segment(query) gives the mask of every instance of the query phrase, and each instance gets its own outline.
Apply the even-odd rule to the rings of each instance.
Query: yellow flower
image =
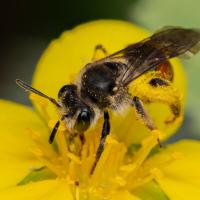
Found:
[[[91,199],[98,200],[103,199],[114,200],[121,199],[130,200],[145,199],[149,200],[154,199],[171,200],[199,199],[200,193],[199,187],[200,183],[200,158],[198,154],[200,147],[199,141],[184,140],[160,149],[156,147],[158,136],[168,138],[178,127],[181,121],[166,127],[162,122],[169,113],[167,106],[155,104],[147,107],[159,128],[164,131],[164,136],[158,130],[150,134],[146,128],[138,122],[132,109],[124,116],[118,116],[112,115],[111,123],[112,129],[111,135],[107,137],[105,147],[100,159],[97,164],[93,174],[89,173],[94,162],[96,150],[98,146],[102,123],[101,119],[96,126],[85,134],[86,140],[82,148],[78,139],[72,142],[67,142],[68,135],[64,125],[60,127],[56,136],[56,141],[54,145],[48,144],[48,137],[57,117],[56,107],[41,98],[31,94],[31,99],[36,107],[37,112],[31,108],[7,101],[1,100],[0,105],[1,114],[0,119],[1,130],[0,151],[0,198],[5,200],[14,199],[24,200],[29,199],[67,200],[74,199],[78,200]],[[59,39],[52,42],[43,55],[37,67],[33,80],[33,86],[39,90],[55,98],[61,86],[71,81],[85,64],[90,62],[96,44],[103,44],[110,53],[122,48],[126,45],[140,40],[148,35],[144,30],[126,22],[107,20],[102,20],[85,24],[64,33]],[[185,97],[185,80],[184,73],[178,60],[172,59],[175,75],[174,84]]]

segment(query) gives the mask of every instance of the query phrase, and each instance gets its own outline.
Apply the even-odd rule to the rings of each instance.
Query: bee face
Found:
[[[77,93],[77,86],[72,84],[70,85],[66,85],[61,88],[58,94],[59,102],[61,105],[61,110],[64,114],[66,123],[70,131],[75,132],[83,132],[87,130],[90,126],[94,117],[94,111],[80,99]]]

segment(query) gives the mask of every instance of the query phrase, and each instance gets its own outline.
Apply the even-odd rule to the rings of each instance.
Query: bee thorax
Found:
[[[107,107],[110,107],[112,103],[112,97],[116,95],[117,92],[118,94],[119,88],[116,84],[116,81],[120,74],[121,66],[120,68],[121,63],[115,62],[103,62],[105,63],[95,64],[87,69],[86,69],[81,78],[81,91],[80,89],[81,94],[81,98],[91,102],[93,104],[97,106],[101,109],[103,109]]]

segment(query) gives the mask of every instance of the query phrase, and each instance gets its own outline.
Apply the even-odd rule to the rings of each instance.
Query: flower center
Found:
[[[153,131],[147,138],[143,140],[140,146],[136,150],[131,150],[123,143],[118,142],[112,134],[108,136],[105,143],[104,150],[92,174],[91,173],[100,139],[100,123],[95,129],[90,131],[85,134],[85,142],[83,146],[78,136],[70,140],[70,133],[61,125],[57,133],[55,145],[49,145],[46,141],[42,142],[38,133],[34,131],[30,131],[35,146],[30,150],[40,161],[60,179],[65,179],[71,185],[72,191],[77,200],[81,194],[82,199],[86,199],[90,196],[94,196],[98,199],[102,199],[102,195],[106,199],[111,193],[115,193],[117,190],[124,189],[132,191],[137,188],[155,179],[162,178],[163,175],[161,170],[162,166],[170,163],[179,156],[176,154],[170,155],[168,159],[156,163],[152,162],[149,158],[153,148],[158,144],[157,140],[162,137],[162,133],[157,130]],[[34,98],[44,110],[46,105],[37,100],[34,95]],[[50,128],[52,128],[55,123],[50,120]]]

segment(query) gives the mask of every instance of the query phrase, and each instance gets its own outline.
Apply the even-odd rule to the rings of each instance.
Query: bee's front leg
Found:
[[[101,155],[104,149],[104,144],[107,136],[110,132],[110,128],[109,113],[106,111],[104,111],[104,122],[101,136],[100,141],[96,154],[95,161],[93,165],[90,173],[92,174],[93,173],[97,163],[100,158]]]
[[[136,96],[134,98],[133,96],[133,101],[132,103],[134,104],[132,104],[135,108],[136,112],[138,115],[141,120],[142,118],[142,120],[149,130],[150,129],[152,131],[157,130],[157,129],[152,120],[145,109],[141,100]],[[158,143],[161,148],[162,146],[159,138],[157,138]]]
[[[106,49],[103,45],[99,44],[95,46],[94,52],[92,57],[92,61],[95,61],[103,58],[109,55],[108,54],[108,53]]]

